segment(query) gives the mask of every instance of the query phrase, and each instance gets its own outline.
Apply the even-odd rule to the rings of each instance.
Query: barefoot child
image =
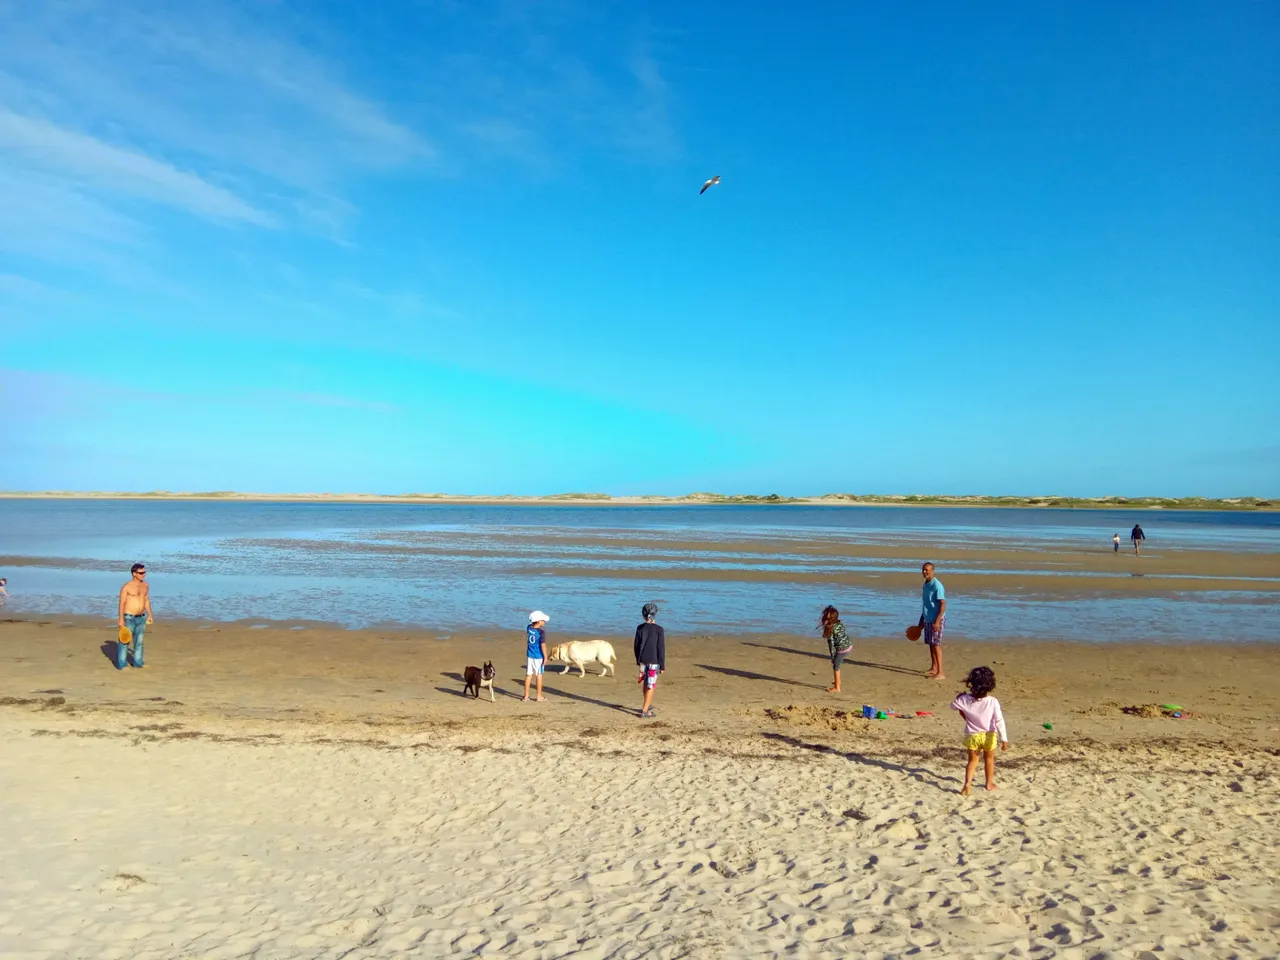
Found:
[[[643,718],[651,718],[656,715],[651,707],[658,676],[665,671],[665,634],[663,628],[656,623],[657,606],[652,603],[645,603],[642,609],[643,622],[636,629],[634,641],[635,660],[640,669],[639,681],[643,691],[642,705],[639,716]]]
[[[960,712],[965,722],[965,744],[968,751],[968,761],[961,795],[969,795],[980,752],[983,756],[987,791],[995,791],[994,772],[995,748],[998,737],[1002,750],[1008,750],[1007,730],[999,701],[991,693],[996,684],[994,673],[989,667],[981,666],[971,670],[964,682],[970,691],[958,693],[950,708]]]
[[[924,641],[930,651],[931,667],[925,676],[939,680],[946,679],[943,672],[941,647],[947,603],[945,591],[941,582],[935,576],[935,565],[931,562],[927,562],[922,565],[922,611],[919,622]]]
[[[841,693],[841,666],[851,648],[852,644],[846,629],[839,618],[839,610],[832,605],[828,605],[822,611],[819,627],[828,643],[833,669],[833,685],[827,688],[827,692]]]
[[[549,616],[538,609],[529,614],[529,624],[527,628],[527,659],[523,701],[529,700],[531,682],[536,678],[536,702],[544,702],[543,689],[543,673],[547,654],[545,626]]]

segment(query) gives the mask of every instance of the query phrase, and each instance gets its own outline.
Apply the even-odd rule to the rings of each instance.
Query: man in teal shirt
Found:
[[[942,582],[935,577],[935,568],[933,563],[927,562],[922,565],[922,574],[924,581],[922,588],[922,612],[919,623],[923,633],[923,639],[930,649],[931,667],[926,676],[937,679],[944,679],[941,650],[941,641],[943,633],[946,604],[945,592]]]

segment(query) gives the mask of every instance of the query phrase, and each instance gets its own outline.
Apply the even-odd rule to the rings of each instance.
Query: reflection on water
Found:
[[[1126,533],[1133,519],[1112,511],[990,510],[978,508],[734,507],[569,507],[0,500],[0,556],[47,558],[50,564],[8,569],[13,609],[114,615],[114,596],[134,558],[149,563],[158,613],[200,618],[323,620],[357,626],[394,621],[446,631],[466,628],[519,629],[526,611],[538,606],[553,613],[553,628],[570,632],[628,633],[644,600],[657,600],[668,628],[680,633],[810,631],[818,610],[829,601],[840,606],[855,634],[895,635],[918,615],[918,592],[909,588],[877,589],[875,579],[909,570],[937,544],[971,548],[974,554],[948,571],[988,575],[981,593],[951,597],[947,633],[957,638],[986,639],[1015,636],[1095,640],[1280,640],[1265,613],[1276,594],[1248,589],[1160,594],[1158,567],[1148,577],[1151,595],[1042,593],[1000,588],[1000,577],[1032,574],[1046,584],[1061,573],[1103,581],[1117,573],[1063,567],[1058,555],[1106,553],[1111,532]],[[1140,517],[1152,547],[1262,555],[1280,552],[1280,514],[1143,513]],[[858,586],[814,580],[834,574],[858,574]]]

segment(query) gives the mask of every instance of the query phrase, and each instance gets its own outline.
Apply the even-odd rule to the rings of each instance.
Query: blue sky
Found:
[[[1267,3],[917,5],[542,2],[256,3],[117,4],[89,1],[0,5],[0,488],[521,493],[847,492],[1280,495],[1280,59],[1280,9]]]

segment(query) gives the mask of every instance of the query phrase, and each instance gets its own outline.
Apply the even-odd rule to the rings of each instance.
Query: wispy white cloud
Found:
[[[164,203],[210,219],[224,221],[244,221],[262,226],[272,226],[273,219],[225,189],[155,158],[113,146],[87,135],[62,128],[41,119],[25,117],[0,107],[0,149],[11,157],[45,170],[61,170],[80,181],[100,187],[110,192]]]
[[[450,60],[449,78],[442,83],[458,89],[449,100],[469,105],[457,131],[492,152],[526,161],[538,167],[569,161],[576,155],[610,154],[642,162],[666,162],[679,154],[681,143],[671,116],[669,92],[660,61],[651,54],[617,51],[615,60],[603,66],[586,63],[571,52],[544,41],[530,44],[512,59],[462,55]]]
[[[268,12],[197,0],[179,5],[143,2],[119,5],[97,0],[54,0],[45,4],[0,4],[0,244],[29,256],[82,264],[121,258],[119,246],[152,243],[153,219],[144,205],[177,212],[222,226],[288,228],[340,240],[356,209],[344,194],[357,176],[428,162],[434,150],[424,137],[345,81],[338,60],[311,51],[294,34],[284,6]]]
[[[518,165],[553,176],[601,154],[664,163],[681,150],[662,47],[624,11],[579,0],[550,0],[535,6],[512,0],[435,0],[375,13],[352,8],[333,21],[288,0],[262,5],[220,0],[186,2],[75,0],[7,4],[0,0],[0,249],[126,276],[125,262],[157,264],[175,213],[220,228],[298,232],[346,244],[360,212],[356,202],[374,176],[435,174],[458,178],[488,175],[494,166]]]
[[[302,133],[311,146],[325,150],[308,173],[326,179],[340,167],[384,169],[430,158],[436,150],[423,134],[392,118],[381,104],[358,93],[338,79],[341,67],[337,62],[327,61],[298,42],[266,31],[248,18],[237,18],[230,7],[191,4],[177,17],[169,5],[137,16],[130,33],[143,38],[147,50],[157,59],[179,55],[198,84],[233,97],[240,108],[247,108],[254,132],[267,134],[268,149],[254,149],[252,143],[238,142],[232,147],[265,172],[290,182],[300,172],[294,135]]]
[[[60,293],[38,281],[20,275],[9,273],[0,273],[0,295],[4,295],[28,299],[39,299]]]
[[[133,218],[118,211],[106,202],[86,193],[72,181],[9,164],[0,156],[0,250],[47,260],[108,267],[119,263],[122,252],[140,246],[146,235],[146,229]]]
[[[646,45],[641,45],[629,60],[629,68],[635,80],[632,107],[622,132],[623,142],[633,149],[658,157],[667,157],[679,152],[679,140],[671,115],[669,84],[664,76],[660,62]]]
[[[664,56],[669,46],[624,7],[570,0],[532,4],[511,0],[483,0],[465,5],[434,4],[437,24],[454,26],[441,32],[465,41],[445,44],[423,67],[428,87],[449,110],[432,114],[437,130],[450,130],[464,138],[460,149],[528,163],[542,170],[570,165],[603,154],[641,162],[664,163],[679,155],[681,144]]]

